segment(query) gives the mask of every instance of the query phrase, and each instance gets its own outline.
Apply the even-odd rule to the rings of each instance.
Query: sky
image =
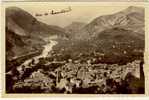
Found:
[[[72,11],[64,13],[57,14],[53,15],[50,14],[46,16],[42,15],[44,16],[35,16],[36,13],[43,14],[47,12],[48,13],[49,13],[52,11],[50,10],[59,11],[62,9],[65,9],[69,7],[69,6],[54,6],[46,7],[42,7],[39,9],[38,9],[39,7],[33,7],[25,6],[27,7],[23,7],[21,8],[27,11],[31,14],[38,19],[38,20],[50,25],[56,25],[62,27],[64,27],[72,23],[73,22],[81,22],[88,23],[93,20],[93,19],[102,15],[105,15],[115,13],[124,9],[128,7],[107,7],[91,6],[86,6],[88,7],[80,6],[70,6],[71,7]]]
[[[81,22],[88,23],[92,21],[94,19],[102,15],[106,15],[115,13],[123,10],[127,8],[129,6],[107,6],[91,5],[79,5],[62,4],[58,5],[54,4],[40,4],[36,5],[30,4],[26,5],[20,4],[22,5],[17,4],[19,5],[15,5],[17,7],[21,8],[26,11],[33,15],[33,16],[37,18],[37,20],[38,20],[50,25],[56,25],[62,27],[64,27],[72,23],[73,22]],[[51,10],[58,11],[68,8],[70,6],[72,10],[70,12],[62,13],[54,15],[52,15],[50,14]],[[44,16],[36,16],[34,15],[38,13],[39,14],[49,13],[48,14],[47,16],[43,15]],[[14,5],[8,5],[10,6],[14,6]]]

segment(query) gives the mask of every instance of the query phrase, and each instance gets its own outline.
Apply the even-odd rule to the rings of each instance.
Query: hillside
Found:
[[[80,22],[72,22],[72,23],[64,28],[68,34],[70,38],[72,38],[77,34],[78,34],[81,29],[86,25],[86,23]]]
[[[12,30],[17,34],[22,35],[33,36],[37,36],[35,37],[39,36],[42,37],[51,35],[55,35],[55,34],[64,36],[65,34],[64,35],[64,30],[62,30],[62,28],[51,25],[48,25],[43,23],[39,21],[30,14],[22,9],[20,8],[14,7],[10,7],[6,9],[6,25],[8,28],[8,29]]]
[[[11,8],[12,12],[7,13],[6,28],[6,58],[7,56],[6,63],[6,93],[49,93],[80,94],[145,94],[145,79],[143,70],[144,58],[145,39],[144,28],[144,9],[137,7],[129,7],[122,11],[110,15],[106,15],[100,16],[96,18],[87,24],[79,22],[74,22],[63,29],[57,26],[47,25],[38,21],[28,13],[17,8]],[[26,56],[17,57],[17,60],[7,60],[20,55],[24,55]],[[33,54],[29,53],[33,52]]]
[[[93,52],[95,55],[99,53],[99,62],[108,63],[125,63],[129,61],[133,61],[135,59],[142,59],[144,50],[145,43],[144,30],[144,10],[143,8],[135,7],[128,7],[127,9],[111,15],[106,15],[100,16],[96,18],[88,24],[84,26],[75,34],[75,38],[74,38],[70,41],[61,41],[54,49],[58,52],[62,53],[63,55],[66,54],[67,56],[70,55],[70,58],[77,59],[80,54],[81,54],[85,55],[86,59],[92,55],[93,57]]]
[[[95,37],[101,32],[107,29],[111,29],[117,27],[119,27],[127,30],[131,30],[141,35],[144,35],[144,9],[140,7],[135,7],[131,6],[124,10],[110,15],[106,15],[100,16],[96,18],[88,24],[83,28],[82,29],[80,32],[79,36],[76,36],[80,38],[83,37],[87,39],[88,38]]]
[[[49,37],[55,35],[62,37],[66,37],[66,34],[64,29],[57,26],[49,25],[43,23],[39,21],[30,14],[22,9],[21,8],[13,7],[9,7],[7,8],[6,9],[6,37],[7,51],[6,55],[8,59],[11,59],[12,57],[19,56],[23,55],[27,53],[37,51],[35,50],[40,50],[42,49],[42,45],[46,43],[43,39],[45,37]]]

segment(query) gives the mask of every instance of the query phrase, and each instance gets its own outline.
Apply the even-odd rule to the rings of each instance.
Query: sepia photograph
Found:
[[[5,61],[5,76],[4,89],[5,94],[145,94],[145,79],[144,68],[145,60],[144,62],[145,42],[145,7],[136,5],[131,6],[127,5],[120,6],[116,5],[104,6],[105,5],[79,4],[64,4],[62,3],[58,5],[54,4],[40,4],[36,5],[32,4],[9,4],[4,6],[5,12]]]

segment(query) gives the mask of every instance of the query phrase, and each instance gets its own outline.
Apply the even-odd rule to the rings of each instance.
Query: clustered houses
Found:
[[[39,90],[43,92],[50,93],[88,93],[87,89],[90,89],[90,92],[95,93],[116,93],[123,83],[122,83],[126,78],[127,75],[130,74],[135,77],[139,79],[140,77],[140,61],[136,60],[132,62],[125,65],[111,64],[91,64],[89,60],[85,63],[74,62],[70,59],[68,59],[68,62],[60,61],[56,61],[54,60],[50,62],[45,63],[47,62],[44,60],[40,59],[39,63],[35,64],[36,65],[32,64],[35,62],[30,62],[32,63],[30,67],[24,67],[24,71],[29,71],[27,72],[22,72],[27,75],[20,75],[20,79],[25,79],[23,80],[18,80],[13,86],[13,90],[17,92],[18,92],[25,88],[29,90],[33,90],[31,91],[36,92]],[[41,62],[44,61],[44,63]]]

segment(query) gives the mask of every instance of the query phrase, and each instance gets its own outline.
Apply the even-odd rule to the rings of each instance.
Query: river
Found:
[[[54,40],[50,39],[48,40],[46,45],[44,45],[44,48],[42,52],[39,56],[36,56],[27,60],[18,67],[17,68],[18,71],[22,71],[22,66],[29,67],[31,67],[29,65],[32,61],[34,58],[34,64],[37,64],[38,63],[40,58],[44,58],[48,56],[48,55],[52,50],[52,49],[58,42]]]

